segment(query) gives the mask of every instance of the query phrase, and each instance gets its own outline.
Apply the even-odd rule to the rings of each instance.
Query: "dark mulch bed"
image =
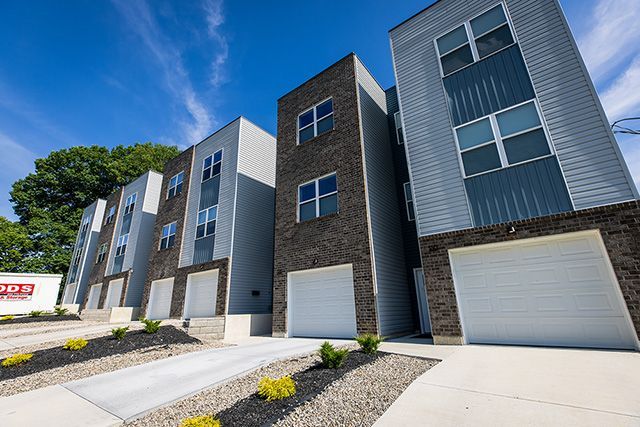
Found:
[[[114,355],[127,353],[133,351],[162,345],[195,343],[200,341],[190,336],[183,331],[169,325],[161,327],[155,334],[148,334],[141,330],[129,331],[121,341],[114,339],[111,335],[88,340],[87,347],[77,351],[64,350],[62,345],[57,347],[35,351],[31,360],[23,365],[5,368],[0,368],[0,381],[16,378],[35,373],[72,364]]]
[[[63,315],[60,316],[51,314],[50,314],[40,316],[36,317],[17,317],[11,320],[6,320],[0,321],[0,326],[4,325],[19,324],[33,323],[44,322],[67,321],[81,320],[79,316],[75,314]]]
[[[326,369],[318,364],[304,371],[296,373],[292,377],[296,383],[296,394],[291,397],[276,401],[268,402],[261,398],[256,393],[239,401],[231,407],[217,414],[223,426],[241,426],[245,427],[256,426],[266,426],[271,425],[291,412],[297,407],[318,395],[328,386],[349,372],[361,366],[374,362],[377,358],[385,357],[385,353],[380,352],[376,355],[368,355],[360,351],[352,351],[342,367],[338,369]]]

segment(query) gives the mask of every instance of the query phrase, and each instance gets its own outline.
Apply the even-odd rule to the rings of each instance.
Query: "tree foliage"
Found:
[[[23,266],[24,260],[28,257],[31,250],[31,241],[24,226],[16,222],[12,222],[5,218],[0,216],[0,271],[5,272],[19,272],[23,271]]]
[[[11,226],[15,230],[24,230],[28,236],[28,243],[18,251],[27,256],[22,261],[28,271],[44,273],[66,273],[69,263],[83,209],[92,203],[98,198],[107,196],[119,187],[128,183],[149,170],[162,171],[166,161],[176,156],[180,152],[176,147],[154,144],[148,142],[127,146],[117,146],[112,149],[98,146],[80,146],[51,152],[48,156],[35,161],[35,171],[24,178],[17,181],[12,185],[11,198],[15,213],[19,219],[19,223]]]

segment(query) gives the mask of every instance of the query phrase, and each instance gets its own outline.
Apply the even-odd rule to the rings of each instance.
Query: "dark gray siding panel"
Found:
[[[124,255],[122,255],[114,257],[113,269],[112,274],[116,274],[121,272],[122,270],[123,263],[124,259]]]
[[[275,189],[271,186],[238,172],[234,239],[233,244],[230,291],[228,314],[271,313],[272,309],[274,222],[274,211]],[[258,291],[260,295],[252,295],[253,291]]]
[[[211,207],[217,205],[219,201],[220,175],[217,175],[201,184],[201,189],[199,205],[199,210]]]
[[[213,258],[213,254],[215,239],[215,235],[211,235],[200,239],[196,239],[194,243],[193,261],[193,265],[211,261]]]
[[[449,107],[454,127],[534,98],[535,94],[523,59],[518,45],[514,45],[477,63],[463,69],[443,79]]]
[[[471,207],[475,226],[480,226],[507,222],[515,220],[553,214],[572,210],[571,201],[556,158],[554,156],[528,163],[466,179],[465,184]]]
[[[123,216],[122,228],[121,229],[120,236],[127,234],[130,232],[132,219],[133,214],[131,213],[130,213]]]

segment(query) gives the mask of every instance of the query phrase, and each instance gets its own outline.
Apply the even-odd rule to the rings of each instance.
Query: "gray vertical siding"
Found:
[[[507,3],[524,56],[563,171],[576,209],[619,202],[636,198],[638,194],[606,119],[601,105],[561,10],[556,0],[539,0],[534,2],[526,0],[509,0]]]
[[[473,120],[534,98],[535,94],[523,59],[518,46],[514,45],[477,63],[467,67],[444,78],[443,82],[448,98],[448,103],[453,124],[457,126]]]
[[[245,118],[241,118],[241,125],[239,143],[238,166],[231,264],[231,279],[228,312],[232,314],[261,313],[271,313],[272,309],[274,221],[276,141],[274,137]],[[252,291],[258,291],[259,295],[253,295]]]
[[[466,179],[465,183],[472,210],[475,225],[480,226],[564,212],[572,210],[572,205],[556,156],[551,156],[536,161],[508,168]]]
[[[197,215],[200,200],[202,168],[204,158],[223,148],[223,156],[220,180],[217,227],[215,239],[215,246],[213,254],[213,259],[225,258],[231,255],[231,248],[233,221],[233,213],[235,193],[240,119],[236,119],[195,146],[194,161],[191,173],[191,182],[187,205],[185,225],[180,263],[180,267],[188,266],[193,264]]]
[[[361,62],[356,60],[359,101],[365,161],[365,169],[373,250],[378,310],[381,334],[390,335],[413,330],[412,316],[407,314],[411,309],[411,300],[405,266],[401,229],[391,149],[389,142],[389,131],[387,122],[386,95]]]

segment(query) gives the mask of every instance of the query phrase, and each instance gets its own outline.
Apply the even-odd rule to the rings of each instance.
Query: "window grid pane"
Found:
[[[493,132],[489,118],[487,118],[456,129],[460,150],[465,150],[494,140]]]
[[[475,38],[486,33],[490,30],[494,29],[500,25],[507,22],[504,12],[501,5],[497,5],[497,6],[470,21],[470,22]]]
[[[442,56],[456,49],[462,45],[468,42],[468,38],[466,32],[465,26],[462,25],[457,28],[453,30],[441,37],[437,39],[437,43],[440,56]]]

